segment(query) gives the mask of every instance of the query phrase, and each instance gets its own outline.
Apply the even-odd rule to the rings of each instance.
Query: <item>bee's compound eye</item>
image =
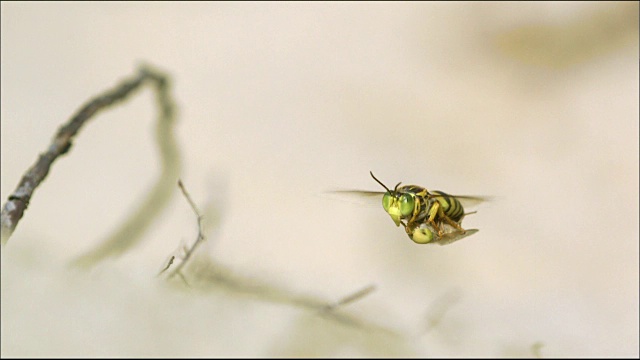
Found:
[[[409,194],[403,194],[400,198],[400,211],[403,217],[404,216],[408,216],[412,214],[414,210],[414,205],[415,205],[413,196]]]
[[[389,192],[388,192],[386,193],[385,193],[382,200],[383,207],[387,213],[392,203],[393,198]]]

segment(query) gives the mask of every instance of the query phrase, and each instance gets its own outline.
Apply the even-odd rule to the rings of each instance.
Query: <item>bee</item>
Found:
[[[368,196],[375,195],[382,195],[382,204],[384,209],[390,216],[397,226],[402,225],[409,238],[413,241],[420,244],[433,243],[448,244],[476,233],[477,229],[466,230],[460,225],[463,217],[476,212],[465,213],[462,201],[468,204],[475,204],[488,200],[484,197],[450,195],[441,191],[429,191],[425,188],[414,185],[402,185],[400,181],[392,190],[385,185],[370,172],[373,179],[384,188],[387,192],[359,191],[341,191],[343,192]]]

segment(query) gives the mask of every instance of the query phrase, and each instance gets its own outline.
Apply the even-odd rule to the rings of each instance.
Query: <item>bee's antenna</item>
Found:
[[[370,171],[370,174],[375,181],[379,183],[379,184],[385,188],[385,190],[391,194],[392,194],[392,192],[379,180],[373,175],[372,171]],[[397,190],[397,186],[396,184],[396,188]],[[395,193],[395,189],[394,191],[393,193]]]
[[[394,191],[394,196],[397,192],[397,190],[398,186],[402,183],[400,182],[395,186]]]

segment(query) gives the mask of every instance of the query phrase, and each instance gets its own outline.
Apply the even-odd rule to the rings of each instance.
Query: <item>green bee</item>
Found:
[[[392,191],[370,172],[372,178],[384,188],[387,192],[359,191],[340,191],[344,193],[349,193],[367,196],[382,195],[382,204],[384,209],[390,216],[397,226],[402,225],[410,239],[418,244],[435,243],[445,245],[476,233],[477,229],[464,230],[461,226],[461,221],[465,216],[473,213],[465,213],[461,200],[469,205],[479,203],[488,200],[484,197],[450,195],[440,191],[429,192],[426,188],[414,185],[407,185],[401,186],[399,182]]]

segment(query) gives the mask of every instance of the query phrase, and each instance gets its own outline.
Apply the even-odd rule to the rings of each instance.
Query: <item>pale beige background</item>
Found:
[[[70,260],[93,247],[126,216],[159,171],[152,137],[154,106],[148,88],[124,105],[100,115],[82,131],[69,155],[59,160],[35,195],[23,221],[2,252],[2,356],[533,356],[538,345],[543,356],[638,356],[638,9],[636,3],[190,3],[2,3],[2,173],[1,196],[4,201],[59,127],[85,100],[133,73],[138,62],[146,61],[172,73],[179,112],[178,134],[184,165],[183,178],[196,202],[214,198],[223,212],[222,223],[202,250],[247,277],[320,298],[336,300],[371,283],[377,291],[349,307],[354,313],[400,335],[371,341],[366,331],[322,325],[312,312],[228,293],[183,293],[154,277],[169,253],[195,237],[194,218],[184,200],[177,195],[142,244],[119,259],[107,261],[87,274],[67,268]],[[323,196],[323,191],[342,188],[380,189],[367,174],[371,170],[390,186],[400,181],[456,193],[497,196],[464,223],[481,232],[451,246],[418,246],[409,241],[381,209]],[[424,334],[425,316],[443,299],[452,299],[438,326]]]

